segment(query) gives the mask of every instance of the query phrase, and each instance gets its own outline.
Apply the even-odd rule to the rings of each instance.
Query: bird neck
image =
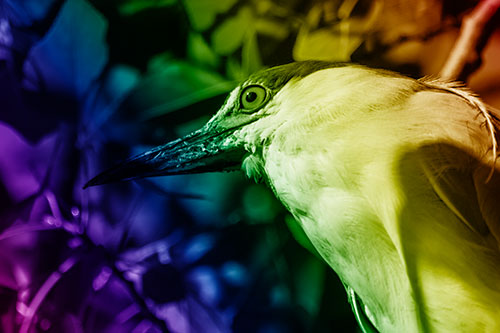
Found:
[[[498,317],[500,289],[496,283],[500,278],[497,249],[480,233],[485,224],[461,217],[446,204],[430,178],[445,179],[450,168],[462,170],[464,176],[471,177],[488,152],[491,142],[475,110],[459,97],[436,91],[415,89],[421,84],[414,81],[410,85],[377,98],[370,95],[363,101],[356,101],[347,93],[337,96],[335,103],[326,98],[309,107],[310,112],[293,118],[291,113],[286,118],[302,121],[281,120],[268,143],[245,161],[248,168],[268,181],[277,196],[299,222],[317,250],[347,284],[353,287],[376,318],[376,325],[383,331],[424,331],[434,329],[450,331],[481,327],[499,329]],[[466,319],[455,326],[446,326],[456,321],[457,311]],[[352,113],[345,112],[350,101],[358,104]],[[449,304],[463,304],[463,311]],[[475,317],[471,319],[467,312],[473,312]],[[487,272],[487,278],[480,273]]]

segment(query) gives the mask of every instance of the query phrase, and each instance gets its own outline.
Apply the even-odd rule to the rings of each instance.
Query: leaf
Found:
[[[212,34],[211,41],[215,52],[220,55],[228,55],[234,53],[243,43],[247,37],[253,23],[253,15],[249,7],[244,7],[239,10],[237,15],[229,18],[220,25],[217,28]]]
[[[25,199],[39,190],[43,178],[48,169],[50,161],[47,157],[51,156],[56,143],[57,135],[54,134],[47,136],[36,145],[30,145],[18,132],[6,125],[0,122],[0,150],[3,154],[0,154],[0,180],[5,187],[10,198],[15,202],[19,202]]]
[[[82,98],[87,91],[92,81],[98,77],[107,61],[108,53],[105,41],[107,26],[105,19],[90,5],[84,0],[68,0],[62,8],[53,25],[44,38],[31,49],[27,60],[30,64],[25,64],[25,74],[30,82],[41,81],[44,88],[49,92],[68,95],[73,97]],[[38,73],[29,71],[30,66],[38,69]],[[39,74],[37,78],[32,77]]]
[[[27,26],[31,26],[35,22],[40,21],[45,18],[47,14],[51,8],[57,0],[22,0],[24,1],[16,0],[5,0],[5,8],[1,8],[7,12],[11,21],[15,22],[16,25]]]
[[[227,319],[228,315],[224,315],[222,311],[220,312],[215,309],[211,308],[193,297],[187,299],[185,314],[190,320],[190,329],[187,331],[194,332],[213,332],[226,333],[233,332],[229,328],[230,323]],[[192,320],[192,314],[196,314]]]
[[[343,38],[328,29],[321,29],[316,31],[303,34],[299,34],[293,53],[293,56],[296,61],[311,60],[336,61],[349,61],[352,54],[361,44],[363,41],[362,37]]]
[[[1,18],[3,19],[0,19],[0,45],[8,47],[12,46],[13,38],[9,22],[5,19]],[[5,51],[0,53],[0,59],[8,59],[8,56],[7,56]]]
[[[121,15],[132,15],[143,10],[148,9],[154,8],[169,7],[177,3],[177,0],[125,0],[120,3],[118,9]]]
[[[183,250],[183,260],[189,263],[195,262],[199,260],[211,250],[212,250],[216,243],[216,238],[214,234],[203,233],[205,234],[200,234],[193,237],[188,242],[185,246]]]
[[[264,17],[259,17],[255,22],[255,28],[259,35],[264,35],[273,38],[277,40],[282,40],[288,37],[290,33],[290,29],[286,21],[282,22]]]
[[[220,0],[216,1],[210,0],[184,0],[183,3],[185,7],[190,21],[196,31],[202,31],[207,29],[214,24],[217,14],[225,12],[231,8],[238,0]]]
[[[302,260],[297,260],[296,264],[299,266],[295,273],[293,274],[295,286],[295,301],[302,306],[307,312],[313,316],[317,315],[319,311],[324,290],[325,272],[326,267],[319,259],[312,256],[308,256]]]
[[[242,204],[245,215],[250,223],[272,223],[281,210],[281,207],[270,191],[262,185],[251,185],[245,189],[242,199]]]
[[[191,60],[198,64],[214,68],[216,68],[220,61],[220,59],[217,54],[213,51],[203,38],[201,34],[195,33],[190,33],[188,39],[188,55]]]
[[[242,65],[244,73],[248,76],[253,73],[263,68],[263,66],[258,45],[257,35],[254,31],[250,31],[243,45],[242,54]]]
[[[84,125],[87,131],[81,133],[80,138],[83,142],[85,137],[86,139],[91,137],[95,134],[102,135],[103,131],[107,134],[111,132],[109,128],[103,129],[102,125],[107,123],[117,110],[129,92],[136,86],[140,79],[140,74],[138,70],[132,67],[124,65],[114,65],[108,69],[98,84],[93,85],[89,91],[89,97],[81,107],[82,112],[81,121]],[[128,136],[131,140],[135,140],[135,137],[130,132]],[[119,133],[122,137],[124,133]]]
[[[325,10],[321,4],[314,6],[308,14],[305,24],[300,28],[294,48],[293,52],[293,56],[296,61],[308,60],[345,61],[349,61],[353,52],[361,45],[370,29],[375,23],[382,7],[375,1],[368,15],[362,19],[358,19],[347,17],[327,27],[320,27],[322,17],[326,15]],[[347,16],[351,11],[347,11],[343,16]]]
[[[236,261],[228,261],[221,266],[220,270],[220,274],[224,281],[230,285],[237,286],[244,286],[249,283],[250,278],[249,273],[246,267],[240,263]]]
[[[408,1],[403,3],[399,0],[384,0],[381,10],[380,17],[376,22],[376,30],[380,32],[379,37],[384,44],[388,44],[393,43],[402,38],[407,37],[422,37],[430,33],[437,31],[442,25],[442,20],[443,2],[440,0],[432,0]],[[456,4],[457,9],[460,4]]]
[[[235,56],[229,56],[226,62],[226,72],[228,76],[229,77],[234,80],[238,81],[242,81],[246,79],[248,77],[245,73],[242,67],[242,64],[237,60]]]
[[[210,266],[198,266],[192,269],[191,269],[187,277],[187,279],[190,283],[192,289],[195,290],[198,297],[203,303],[207,305],[216,306],[220,302],[222,295],[222,287],[221,282],[216,270]]]
[[[156,118],[212,97],[226,93],[235,87],[235,83],[227,80],[218,74],[190,64],[186,62],[168,59],[156,58],[150,64],[148,75],[132,90],[125,103],[131,104],[138,110],[142,110],[140,117],[141,120]],[[217,110],[210,110],[211,113]]]

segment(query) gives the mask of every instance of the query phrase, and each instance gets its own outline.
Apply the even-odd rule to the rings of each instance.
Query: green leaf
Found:
[[[226,65],[226,72],[228,77],[239,82],[245,80],[248,76],[244,71],[241,64],[234,56],[230,56],[227,60]]]
[[[248,187],[243,194],[243,210],[248,220],[252,223],[269,223],[273,222],[279,212],[281,207],[271,192],[267,188],[262,185],[255,184]]]
[[[243,45],[242,54],[242,65],[243,71],[247,76],[259,70],[263,67],[259,49],[258,46],[257,37],[255,31],[250,32],[248,37],[245,41]]]
[[[190,21],[194,29],[198,31],[203,31],[207,29],[213,25],[217,14],[226,12],[228,10],[238,1],[236,0],[219,0],[215,1],[211,0],[183,0],[184,5]]]
[[[229,55],[235,52],[243,43],[246,38],[253,20],[253,15],[249,7],[242,7],[236,16],[230,18],[223,22],[212,34],[212,44],[216,53],[220,55]]]
[[[210,47],[205,41],[201,35],[197,33],[190,33],[188,37],[188,54],[189,58],[198,64],[213,68],[217,67],[220,61],[219,57]]]
[[[324,288],[326,266],[322,263],[323,262],[312,256],[310,256],[306,259],[300,261],[298,270],[294,273],[295,293],[295,301],[302,306],[310,315],[315,316],[317,315],[320,307]]]
[[[358,48],[374,29],[378,19],[382,13],[382,4],[374,2],[367,14],[361,18],[357,17],[350,17],[351,13],[357,1],[355,0],[344,1],[337,14],[330,12],[321,4],[314,6],[307,15],[306,21],[299,30],[293,52],[293,58],[297,61],[308,60],[345,61],[350,61],[353,53]],[[330,26],[322,27],[322,18],[339,15],[340,21],[334,21]]]
[[[169,7],[177,3],[177,0],[126,0],[121,3],[118,8],[121,15],[127,16],[135,14],[143,10],[153,8]]]
[[[236,86],[235,82],[227,80],[217,73],[210,71],[204,69],[183,61],[174,60],[164,56],[160,56],[152,60],[149,67],[148,73],[144,78],[131,92],[127,100],[134,103],[136,108],[142,109],[141,119],[145,120],[159,117],[212,97],[214,97],[228,92]]]
[[[290,32],[290,23],[280,21],[267,18],[268,17],[259,17],[255,22],[255,29],[258,33],[260,35],[271,37],[277,40],[283,40],[289,36]]]

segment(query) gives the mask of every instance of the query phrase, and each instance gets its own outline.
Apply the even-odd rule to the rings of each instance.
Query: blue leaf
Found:
[[[12,20],[16,25],[29,26],[35,22],[43,20],[46,16],[48,12],[57,0],[5,0],[5,9],[9,15],[10,20]]]
[[[101,73],[107,61],[108,52],[105,40],[107,28],[107,22],[95,9],[84,0],[70,0],[65,3],[51,28],[42,40],[31,49],[27,61],[29,65],[25,64],[25,71],[28,81],[35,82],[42,82],[43,86],[48,92],[66,94],[73,97],[82,98],[92,83]],[[36,71],[27,71],[30,67],[38,69]],[[38,75],[39,77],[33,79],[28,76]]]
[[[184,257],[187,262],[195,262],[201,258],[209,251],[213,248],[216,242],[215,236],[211,234],[201,234],[192,238],[184,250]]]

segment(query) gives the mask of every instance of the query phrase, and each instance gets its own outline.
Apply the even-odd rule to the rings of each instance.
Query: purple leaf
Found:
[[[25,199],[39,190],[48,168],[50,161],[48,157],[52,154],[57,138],[55,134],[45,137],[40,143],[35,146],[30,145],[22,136],[13,129],[6,125],[0,122],[0,151],[3,151],[0,155],[0,180],[7,190],[8,195],[15,203]]]

